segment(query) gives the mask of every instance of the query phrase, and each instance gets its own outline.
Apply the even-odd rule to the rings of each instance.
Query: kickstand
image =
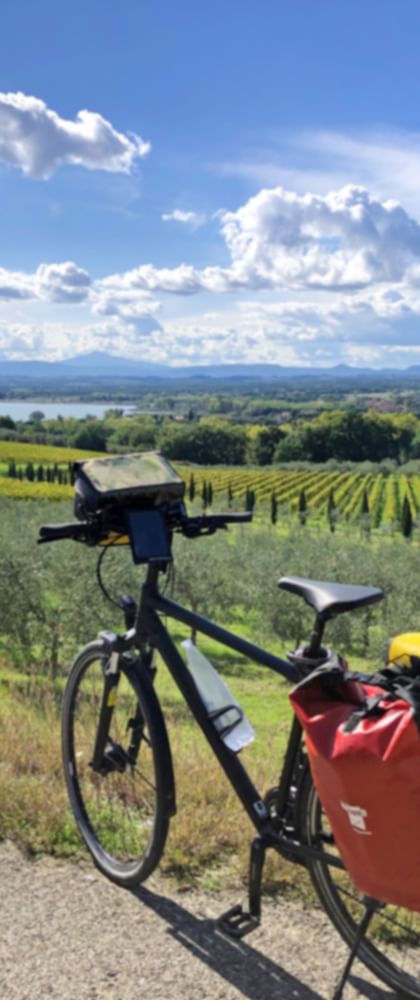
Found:
[[[249,880],[249,911],[244,910],[241,905],[236,905],[224,913],[218,920],[218,925],[223,932],[234,938],[241,938],[259,926],[261,914],[261,882],[266,850],[270,843],[263,837],[257,836],[253,841],[251,846]]]
[[[380,902],[369,897],[365,897],[365,911],[358,927],[357,932],[351,950],[342,975],[334,993],[332,1000],[341,1000],[346,983],[348,979],[353,962],[356,956],[360,944],[367,930],[371,920],[377,910],[381,906]]]

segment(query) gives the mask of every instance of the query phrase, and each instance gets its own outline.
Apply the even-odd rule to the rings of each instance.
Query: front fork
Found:
[[[136,762],[142,737],[144,719],[137,703],[135,716],[127,721],[127,729],[132,729],[132,736],[127,752],[121,751],[118,759],[118,753],[112,749],[107,754],[107,747],[114,708],[117,700],[117,691],[121,673],[121,660],[125,662],[126,669],[138,662],[138,657],[133,654],[134,627],[123,635],[109,632],[100,633],[99,637],[107,647],[107,657],[104,667],[104,682],[99,719],[91,765],[93,770],[98,773],[105,773],[117,766],[122,771],[127,764],[134,766]],[[152,664],[153,654],[153,649],[147,649],[142,652],[141,658],[142,666],[146,667],[151,674],[155,671]],[[116,759],[111,762],[111,755]]]

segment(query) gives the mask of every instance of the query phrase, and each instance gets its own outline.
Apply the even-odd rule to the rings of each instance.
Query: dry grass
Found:
[[[32,678],[25,686],[17,676],[15,684],[6,672],[7,684],[1,684],[0,717],[1,740],[0,783],[0,839],[10,838],[29,854],[81,855],[83,847],[68,805],[61,760],[59,709],[61,690]],[[183,705],[174,703],[173,690],[166,689],[162,696],[167,702],[169,727],[177,784],[177,815],[173,818],[161,869],[185,884],[197,883],[213,887],[246,878],[253,827],[201,734],[191,722]],[[266,872],[267,884],[274,881],[289,885],[297,872],[279,857],[269,857]],[[267,790],[268,785],[262,761],[254,747],[243,752],[257,786]]]

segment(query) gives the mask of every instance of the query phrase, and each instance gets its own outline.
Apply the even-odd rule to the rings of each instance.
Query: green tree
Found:
[[[411,508],[407,495],[405,495],[402,506],[401,519],[401,529],[402,533],[405,538],[411,538],[413,530],[413,519],[412,515]]]
[[[251,446],[251,459],[260,465],[267,465],[272,463],[275,452],[281,440],[285,438],[285,432],[276,425],[263,427],[258,433]]]
[[[271,522],[274,526],[275,525],[277,521],[277,512],[278,506],[276,496],[274,492],[271,495]]]
[[[304,526],[306,522],[307,518],[307,503],[305,491],[302,487],[299,495],[298,510],[299,520],[302,526]]]
[[[361,510],[360,517],[362,530],[368,538],[370,534],[370,512],[368,495],[366,487],[363,492],[361,506]]]
[[[202,488],[201,492],[201,496],[203,508],[205,510],[208,504],[208,492],[206,480],[203,480]]]
[[[76,433],[72,440],[72,446],[81,450],[106,451],[107,434],[103,422],[95,420],[88,420]]]
[[[334,534],[336,526],[337,513],[333,489],[331,489],[329,493],[328,501],[327,506],[327,517],[329,525],[330,531]]]
[[[225,424],[219,419],[214,418],[214,422],[189,423],[181,424],[171,421],[165,421],[162,426],[158,441],[160,450],[169,458],[182,461],[189,461],[205,465],[212,464],[243,465],[246,460],[247,437],[243,428]]]
[[[192,502],[194,499],[196,490],[195,483],[194,475],[195,474],[191,473],[189,481],[189,486],[188,490],[189,500]]]
[[[230,482],[229,481],[227,492],[227,501],[229,510],[232,506],[232,503],[234,495],[233,492],[232,487]]]

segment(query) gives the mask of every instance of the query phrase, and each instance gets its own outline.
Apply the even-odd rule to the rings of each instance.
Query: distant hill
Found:
[[[282,379],[290,377],[333,378],[354,378],[376,375],[396,375],[396,371],[352,367],[342,364],[328,368],[288,366],[264,364],[226,364],[173,367],[158,363],[138,361],[123,357],[110,355],[102,352],[92,352],[56,362],[11,360],[0,356],[0,379],[14,378],[43,379],[103,378],[116,379],[156,378],[173,379],[199,378],[206,379],[265,380]],[[415,365],[403,371],[397,371],[400,377],[420,376],[420,365]]]

